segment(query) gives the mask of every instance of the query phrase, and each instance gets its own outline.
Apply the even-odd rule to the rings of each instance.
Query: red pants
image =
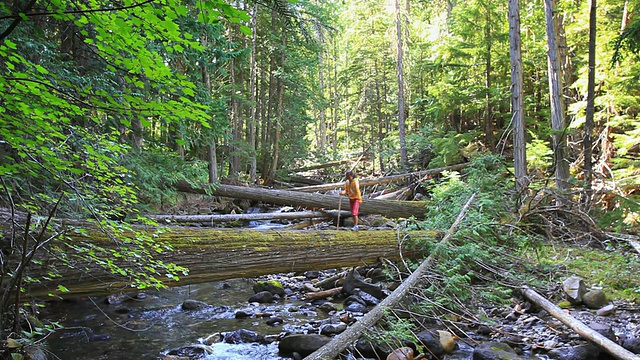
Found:
[[[354,216],[358,216],[360,203],[357,199],[350,199],[350,205],[351,215]]]

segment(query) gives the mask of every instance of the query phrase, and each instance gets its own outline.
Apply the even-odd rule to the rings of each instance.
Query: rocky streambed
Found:
[[[66,327],[49,340],[49,350],[61,359],[153,359],[176,360],[199,359],[297,359],[305,357],[345,330],[372,309],[398,285],[378,266],[364,266],[354,270],[309,271],[303,274],[277,274],[254,279],[238,279],[201,286],[192,286],[154,292],[121,294],[99,299],[90,298],[52,304],[46,308],[49,316],[60,321]],[[548,359],[575,360],[612,358],[541,309],[514,293],[511,305],[504,307],[480,307],[477,322],[453,317],[417,319],[418,315],[399,308],[394,312],[399,322],[402,318],[416,317],[418,325],[408,330],[415,335],[412,339],[382,340],[372,332],[366,334],[344,352],[345,359]],[[634,303],[605,302],[597,309],[590,308],[573,298],[564,311],[634,353],[640,353],[640,308]],[[549,291],[556,296],[565,292],[560,286]]]

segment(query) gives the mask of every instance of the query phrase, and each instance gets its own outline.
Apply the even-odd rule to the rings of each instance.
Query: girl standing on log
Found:
[[[348,195],[350,202],[350,208],[351,214],[354,220],[354,225],[352,229],[358,231],[358,222],[359,206],[362,201],[362,197],[360,189],[358,180],[355,174],[352,170],[346,171],[347,182],[345,185],[345,190],[341,192],[341,195]]]

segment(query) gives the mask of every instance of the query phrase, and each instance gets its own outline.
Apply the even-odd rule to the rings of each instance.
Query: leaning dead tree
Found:
[[[274,204],[296,206],[311,209],[341,209],[348,208],[349,204],[348,198],[344,196],[305,193],[285,190],[278,190],[250,187],[236,186],[220,184],[209,189],[193,187],[185,181],[180,181],[175,186],[178,191],[241,199],[246,199]],[[367,199],[360,204],[360,214],[381,214],[391,218],[424,218],[426,210],[422,202]]]
[[[370,179],[359,179],[359,183],[361,187],[398,182],[413,178],[417,180],[426,176],[437,174],[447,171],[454,171],[462,169],[468,165],[464,163],[416,172],[402,174]],[[289,189],[293,191],[308,192],[327,191],[337,189],[344,187],[344,182],[308,186],[300,187]]]
[[[401,300],[406,296],[411,289],[420,283],[421,279],[437,259],[438,252],[430,254],[413,273],[391,294],[372,310],[356,322],[345,331],[335,337],[328,343],[305,358],[305,360],[321,360],[337,358],[341,352],[356,341],[362,334],[365,331],[376,324],[383,316],[386,310],[392,308]],[[453,224],[440,241],[440,245],[446,244],[455,232],[475,197],[474,193],[464,206]]]
[[[549,301],[527,286],[523,286],[521,289],[524,296],[533,303],[542,308],[557,319],[575,331],[581,336],[594,344],[616,358],[622,360],[640,360],[640,356],[636,355],[622,347],[573,317],[560,308]]]

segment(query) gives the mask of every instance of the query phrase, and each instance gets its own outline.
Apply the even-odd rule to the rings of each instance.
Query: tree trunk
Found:
[[[523,294],[527,299],[545,310],[550,314],[575,331],[584,338],[590,341],[616,358],[623,360],[640,360],[640,356],[636,355],[625,349],[606,337],[577,320],[527,286],[521,288]]]
[[[257,108],[256,95],[257,59],[257,27],[258,3],[256,2],[253,7],[251,24],[252,32],[251,44],[250,73],[250,82],[249,86],[250,96],[250,113],[249,136],[249,144],[251,152],[251,161],[249,173],[250,177],[250,181],[252,184],[256,182],[257,178],[256,137]]]
[[[584,177],[585,193],[584,200],[585,210],[590,207],[589,203],[593,170],[592,161],[592,131],[594,124],[595,76],[596,37],[596,0],[590,0],[589,46],[589,52],[588,65],[589,69],[588,76],[587,101],[585,126],[583,140],[584,164]]]
[[[437,259],[437,253],[434,253],[424,260],[416,270],[395,290],[377,306],[357,321],[345,331],[335,337],[328,343],[308,356],[303,360],[315,360],[332,359],[337,358],[342,351],[357,340],[362,334],[365,331],[376,324],[384,315],[387,310],[392,309],[401,300],[405,297],[412,288],[418,285],[427,271]],[[445,245],[454,233],[465,215],[467,210],[475,197],[474,193],[467,202],[454,222],[441,241],[439,245]]]
[[[553,139],[556,185],[561,190],[569,189],[569,166],[565,159],[566,155],[566,122],[564,116],[564,103],[562,97],[563,81],[557,39],[557,30],[555,12],[556,4],[555,0],[545,0],[545,7],[548,49],[548,67],[549,89],[551,109],[551,121],[553,133],[552,137]]]
[[[403,61],[402,21],[402,16],[399,3],[399,0],[395,0],[396,17],[397,45],[397,65],[398,87],[398,116],[399,138],[401,157],[401,166],[404,171],[407,171],[408,167],[408,161],[405,134],[405,120],[404,97]]]
[[[215,138],[211,139],[211,144],[207,147],[208,153],[208,160],[209,180],[209,184],[214,184],[218,182],[217,150]]]
[[[491,78],[492,74],[492,60],[491,53],[492,49],[491,28],[492,21],[491,20],[491,10],[489,4],[485,3],[485,39],[486,43],[485,72],[485,85],[486,89],[485,100],[484,128],[485,136],[485,146],[491,151],[495,151],[495,142],[493,132],[494,131],[493,124],[492,98],[491,94],[492,80]]]
[[[413,250],[406,249],[400,244],[397,230],[365,232],[339,231],[265,231],[189,228],[173,228],[158,235],[158,239],[172,245],[173,249],[156,254],[156,258],[166,263],[172,263],[189,268],[189,274],[180,277],[180,281],[162,280],[166,286],[178,286],[216,281],[233,278],[244,278],[284,272],[301,272],[309,270],[320,270],[374,263],[381,257],[394,261],[409,257],[417,255]],[[107,273],[94,263],[76,263],[72,266],[66,266],[48,252],[42,252],[40,256],[41,264],[30,266],[28,276],[43,280],[39,283],[25,284],[28,296],[43,297],[50,293],[67,298],[131,291],[129,280],[121,276]],[[97,230],[86,237],[75,233],[70,241],[92,243],[107,248],[121,246]],[[53,279],[46,277],[53,267],[58,269],[63,277]],[[409,233],[418,237],[437,236],[434,232],[421,231]],[[113,262],[122,267],[127,267],[127,259],[113,258]],[[67,259],[73,258],[73,249],[69,247],[65,249]],[[61,294],[57,289],[59,284],[70,290]]]
[[[211,189],[197,188],[193,187],[185,181],[179,181],[175,186],[178,191],[242,199],[246,199],[268,203],[284,205],[297,206],[308,208],[335,209],[339,208],[342,197],[320,194],[313,194],[284,190],[272,190],[260,188],[254,188],[221,184]],[[362,202],[360,206],[360,215],[373,214],[382,214],[391,218],[406,218],[411,217],[424,218],[425,211],[424,204],[420,202],[367,199]]]
[[[509,0],[510,47],[511,69],[512,114],[514,131],[513,136],[514,166],[516,182],[516,190],[520,192],[528,187],[526,156],[525,119],[524,113],[523,72],[521,49],[520,24],[519,7],[519,0]]]

